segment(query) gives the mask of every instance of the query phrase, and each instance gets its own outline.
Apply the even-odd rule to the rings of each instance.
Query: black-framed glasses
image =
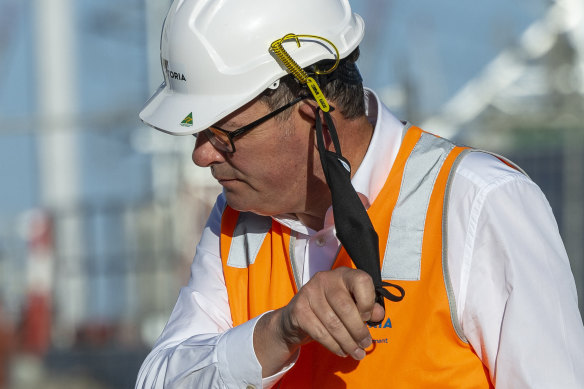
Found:
[[[234,138],[238,137],[258,126],[301,101],[310,97],[308,96],[299,96],[281,107],[254,121],[238,129],[231,131],[225,130],[213,125],[201,132],[203,134],[209,139],[209,141],[217,150],[230,153],[234,153],[236,151],[234,142]],[[192,134],[196,137],[199,134]]]

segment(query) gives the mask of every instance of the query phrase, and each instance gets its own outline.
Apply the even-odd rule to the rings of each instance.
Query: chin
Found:
[[[240,212],[251,212],[263,216],[274,216],[289,213],[293,213],[292,209],[295,209],[290,204],[283,201],[283,199],[276,196],[256,196],[257,192],[246,192],[245,194],[240,191],[231,191],[224,188],[223,192],[227,203],[232,208]]]
[[[272,216],[283,213],[285,212],[276,212],[272,210],[267,209],[264,207],[258,205],[243,201],[237,201],[237,199],[231,199],[227,194],[226,196],[227,204],[232,208],[240,212],[252,212],[259,215],[264,216]]]
[[[242,199],[241,196],[237,196],[228,192],[225,192],[226,201],[229,206],[235,210],[242,212],[252,212],[256,213],[261,214],[258,210],[257,204],[256,202],[252,202],[248,200]]]

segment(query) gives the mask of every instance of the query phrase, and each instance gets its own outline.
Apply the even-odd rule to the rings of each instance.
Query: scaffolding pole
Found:
[[[75,0],[34,0],[34,32],[37,85],[38,122],[36,124],[38,132],[37,142],[38,150],[38,175],[40,183],[41,207],[49,211],[62,209],[78,203],[80,190],[80,165],[78,134],[75,130],[78,107],[78,80],[76,55]],[[55,319],[59,328],[69,328],[65,332],[70,338],[75,327],[82,321],[86,306],[83,269],[81,261],[84,253],[82,220],[78,218],[69,218],[65,220],[56,220],[55,231],[55,243],[59,249],[55,258],[57,267],[69,269],[74,276],[55,280],[55,288],[52,292],[58,315]],[[64,131],[49,123],[61,123],[70,130]],[[64,263],[64,258],[69,258],[68,263]]]

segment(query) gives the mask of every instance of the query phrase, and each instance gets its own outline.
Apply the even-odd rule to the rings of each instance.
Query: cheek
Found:
[[[297,143],[290,143],[285,146],[273,151],[272,156],[269,161],[262,165],[262,176],[261,183],[274,201],[285,201],[287,202],[305,195],[306,191],[307,177],[307,172],[311,164],[307,154],[306,148]]]
[[[254,134],[253,141],[251,136],[246,139],[245,146],[247,146],[247,141],[254,145],[252,149],[245,149],[245,159],[238,159],[237,151],[233,156],[232,163],[242,174],[252,192],[248,192],[255,205],[276,213],[295,212],[299,206],[305,203],[307,191],[307,184],[312,181],[314,158],[307,134],[293,131],[288,128],[278,128],[276,135],[272,134],[269,138],[259,139],[261,133]]]

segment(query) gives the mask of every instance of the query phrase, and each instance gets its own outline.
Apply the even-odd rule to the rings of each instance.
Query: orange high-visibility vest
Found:
[[[303,346],[296,364],[279,382],[277,388],[488,388],[492,387],[487,370],[466,340],[458,323],[448,269],[445,231],[450,177],[458,162],[469,150],[411,126],[405,135],[396,159],[383,188],[367,212],[379,236],[382,278],[402,286],[406,290],[405,298],[399,303],[386,302],[386,315],[380,326],[369,328],[374,342],[363,360],[359,361],[334,355],[315,341]],[[227,206],[222,217],[221,234],[221,254],[233,325],[238,325],[267,311],[285,306],[297,291],[293,265],[293,239],[288,228],[269,218],[249,213],[240,213]],[[345,250],[341,249],[333,267],[345,266],[354,267]]]

